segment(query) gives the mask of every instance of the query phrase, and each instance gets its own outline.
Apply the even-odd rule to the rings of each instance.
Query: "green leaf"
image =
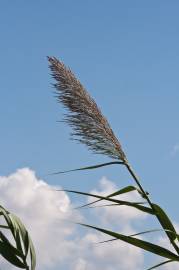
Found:
[[[7,223],[8,227],[11,231],[13,236],[16,243],[17,248],[13,247],[5,236],[0,234],[0,237],[7,246],[8,244],[10,249],[11,247],[11,256],[9,260],[12,264],[12,261],[10,261],[12,257],[14,258],[14,262],[20,266],[21,264],[21,268],[27,268],[27,264],[26,266],[25,263],[22,264],[18,257],[16,259],[16,255],[22,257],[24,262],[26,262],[25,261],[29,251],[30,252],[31,262],[31,270],[35,270],[36,260],[35,250],[33,244],[31,240],[28,232],[23,224],[19,218],[15,215],[9,212],[4,208],[0,205],[0,214],[3,215]],[[5,252],[1,254],[8,260],[6,253]],[[13,253],[15,257],[12,256]],[[0,255],[1,253],[1,251],[0,250]],[[25,254],[22,253],[26,252],[25,253]],[[2,251],[3,252],[3,248]]]
[[[21,268],[25,269],[26,267],[26,266],[23,262],[22,263],[19,259],[9,247],[4,243],[3,244],[0,240],[0,254],[8,261],[15,266]]]
[[[9,216],[14,226],[15,232],[15,239],[17,240],[17,244],[20,240],[20,236],[21,237],[25,251],[25,256],[27,256],[29,247],[28,234],[28,233],[25,227],[18,217],[11,213]],[[20,244],[19,245],[20,247]]]
[[[136,187],[130,185],[130,186],[125,187],[117,191],[106,196],[107,197],[109,198],[119,195],[130,192],[136,190],[137,190]],[[83,205],[78,208],[82,208],[88,206],[89,206],[103,200],[104,199],[98,199],[100,200],[96,200],[90,203],[86,204]]]
[[[149,230],[141,232],[131,235],[129,236],[135,236],[144,234],[148,233],[157,232],[169,232],[175,234],[173,235],[177,235],[173,232],[168,230],[158,229],[152,229],[154,230]]]
[[[72,190],[68,190],[64,189],[65,190],[56,190],[59,191],[63,191],[67,192],[72,193],[83,195],[94,197],[96,198],[105,200],[117,203],[120,205],[124,205],[136,208],[136,209],[140,210],[149,214],[154,214],[153,210],[151,208],[140,205],[140,202],[130,202],[121,200],[113,199],[111,198],[98,195],[96,195],[89,193],[76,191]]]
[[[86,227],[92,228],[103,233],[111,236],[117,239],[119,239],[127,243],[140,248],[147,251],[160,256],[176,261],[179,261],[179,256],[178,256],[167,249],[166,249],[162,247],[146,241],[144,241],[134,237],[128,236],[111,231],[93,226],[85,224],[80,223],[76,223]]]
[[[24,257],[22,252],[16,248],[11,244],[6,236],[0,231],[0,241],[9,247],[9,249],[11,249],[14,253],[16,255],[22,258]]]
[[[20,260],[18,256],[19,256],[19,254],[21,255],[17,249],[13,247],[9,242],[8,244],[8,241],[3,240],[4,241],[0,241],[0,254],[9,262],[15,266],[19,267],[20,268],[25,268],[28,266],[26,265]],[[1,234],[1,238],[2,240],[2,235]]]
[[[34,270],[36,265],[36,256],[34,247],[31,239],[28,232],[23,224],[19,218],[15,215],[11,213],[10,216],[10,217],[14,224],[16,224],[17,228],[17,232],[20,232],[20,235],[22,239],[25,252],[25,256],[27,256],[28,252],[29,251],[30,251],[31,263],[31,270]]]
[[[9,229],[9,227],[5,225],[0,225],[0,228],[5,229]]]
[[[169,232],[174,233],[168,230],[158,229],[151,229],[153,230],[148,230],[134,234],[128,236],[134,237],[132,236],[134,236],[146,234],[156,232]],[[100,243],[104,243],[114,241],[119,239],[113,238],[108,240],[97,242]]]
[[[31,270],[35,270],[36,264],[36,255],[33,243],[31,239],[29,237],[30,250],[31,264]]]
[[[122,206],[122,204],[112,203],[114,204],[105,204],[93,206],[89,206],[85,207],[83,205],[75,208],[76,209],[80,209],[80,208],[84,209],[88,209],[99,208],[106,207],[119,206],[117,207]],[[145,204],[141,202],[139,203],[136,202],[136,206],[137,204],[140,205]]]
[[[84,167],[70,170],[56,172],[49,175],[55,175],[71,172],[85,170],[97,169],[98,168],[111,165],[119,164],[123,165],[124,164],[123,162],[115,161],[116,162],[111,162],[100,164],[95,165],[91,166]]]
[[[9,213],[4,207],[0,206],[0,214],[3,215],[6,221],[8,226],[14,236],[14,227],[13,227],[11,219],[9,217]]]
[[[169,260],[165,261],[154,266],[147,269],[145,270],[151,270],[161,266],[168,263],[173,262],[173,260]]]
[[[168,235],[171,240],[171,241],[175,240],[177,236],[176,236],[177,234],[175,229],[172,223],[167,215],[164,211],[160,206],[156,204],[152,204],[158,218],[164,230],[166,230],[167,235]],[[172,232],[174,233],[171,233]]]
[[[129,185],[131,186],[127,186],[113,193],[112,193],[106,197],[111,197],[119,195],[133,191],[137,190],[136,189],[136,187]]]

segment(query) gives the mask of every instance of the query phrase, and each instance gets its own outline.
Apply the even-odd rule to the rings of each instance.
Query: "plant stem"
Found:
[[[127,169],[135,181],[142,194],[147,201],[151,208],[154,212],[155,214],[156,212],[156,211],[148,195],[145,191],[140,183],[138,176],[137,176],[133,170],[128,162],[129,161],[125,161],[125,163],[124,163]],[[175,240],[171,240],[167,232],[165,232],[170,241],[174,248],[178,255],[179,253],[179,248],[175,242],[173,241]],[[161,223],[159,218],[158,217],[156,213],[155,215],[157,218],[162,227],[163,227]]]

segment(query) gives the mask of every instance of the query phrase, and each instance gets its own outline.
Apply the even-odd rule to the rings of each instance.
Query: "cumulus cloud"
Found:
[[[79,216],[76,211],[72,213],[70,209],[70,198],[63,192],[54,192],[50,186],[43,181],[38,179],[33,171],[26,168],[22,169],[7,177],[0,177],[0,184],[1,204],[11,211],[17,214],[28,228],[36,248],[37,254],[38,269],[53,269],[53,266],[61,263],[69,257],[69,253],[74,247],[73,241],[68,239],[74,232],[75,229],[73,223],[67,223],[64,219],[75,220],[79,219]]]
[[[132,247],[127,244],[117,240],[112,242],[108,243],[99,244],[99,242],[107,238],[97,233],[89,231],[81,240],[81,251],[86,250],[85,254],[82,252],[83,257],[80,258],[76,265],[75,270],[99,270],[97,269],[114,270],[119,268],[122,270],[138,270],[142,269],[143,261],[143,255],[141,250],[137,248]]]
[[[54,270],[58,269],[71,270],[95,270],[99,269],[108,270],[114,270],[120,267],[120,270],[138,270],[142,269],[143,259],[143,254],[141,250],[126,244],[120,241],[115,241],[110,243],[100,244],[94,244],[105,239],[105,236],[92,230],[85,229],[79,230],[80,227],[64,220],[84,220],[85,218],[77,211],[71,211],[73,206],[68,195],[64,192],[56,192],[52,191],[52,186],[48,185],[45,181],[38,179],[34,172],[28,168],[24,168],[16,171],[16,172],[6,177],[0,177],[0,184],[1,204],[11,211],[15,213],[20,217],[27,227],[31,235],[35,245],[37,254],[37,270],[47,269]],[[112,208],[94,208],[92,214],[88,223],[93,224],[96,222],[101,225],[103,223],[103,227],[120,224],[119,228],[121,232],[135,232],[131,222],[138,218],[143,220],[144,216],[139,211],[125,207],[120,207],[120,211],[116,207]],[[115,184],[105,178],[100,181],[98,189],[92,191],[101,194],[107,194],[114,191],[116,187]],[[1,257],[0,262],[3,270],[15,269],[7,264]],[[136,200],[138,195],[133,192],[129,195],[125,195],[122,199],[127,199]]]
[[[108,224],[108,223],[119,226],[121,230],[121,228],[125,228],[129,234],[129,228],[132,222],[136,220],[137,219],[142,219],[146,218],[146,214],[134,208],[126,206],[116,206],[114,207],[95,208],[95,212],[98,217],[99,215],[101,220],[104,224],[104,222]],[[110,181],[105,177],[104,177],[100,180],[98,188],[91,191],[91,193],[96,194],[103,196],[108,195],[111,193],[115,192],[120,187],[117,187],[114,183]],[[123,194],[114,198],[118,198],[122,200],[137,202],[141,201],[139,194],[135,191],[132,192]],[[89,198],[88,202],[92,202],[94,199]],[[98,205],[101,205],[105,203],[100,202],[99,201]]]

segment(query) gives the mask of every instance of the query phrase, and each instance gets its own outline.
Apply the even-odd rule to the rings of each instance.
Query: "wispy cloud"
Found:
[[[179,152],[179,143],[176,143],[173,147],[171,153],[172,156],[174,156],[178,154]]]

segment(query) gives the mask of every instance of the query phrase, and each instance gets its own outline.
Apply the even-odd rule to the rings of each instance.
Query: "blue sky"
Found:
[[[1,76],[0,83],[1,98],[0,103],[0,115],[1,131],[0,150],[1,175],[7,175],[14,172],[20,168],[28,167],[35,171],[37,175],[51,185],[58,184],[66,188],[73,188],[87,191],[93,189],[101,177],[105,176],[121,187],[132,182],[124,168],[117,167],[101,169],[92,172],[76,173],[59,176],[47,176],[47,174],[55,171],[72,168],[108,161],[106,157],[90,154],[85,147],[68,140],[70,129],[57,121],[62,119],[64,110],[55,100],[53,90],[51,86],[52,80],[50,76],[46,56],[55,56],[60,59],[71,68],[96,101],[109,121],[116,134],[119,138],[132,165],[140,176],[145,187],[151,193],[154,200],[161,204],[175,221],[179,221],[176,206],[178,202],[179,174],[178,166],[179,158],[179,127],[178,123],[179,107],[179,56],[178,52],[179,38],[179,21],[178,14],[179,2],[175,0],[171,1],[104,1],[52,1],[17,1],[1,3],[0,16],[0,30],[1,34],[0,51],[1,59],[0,72]]]

